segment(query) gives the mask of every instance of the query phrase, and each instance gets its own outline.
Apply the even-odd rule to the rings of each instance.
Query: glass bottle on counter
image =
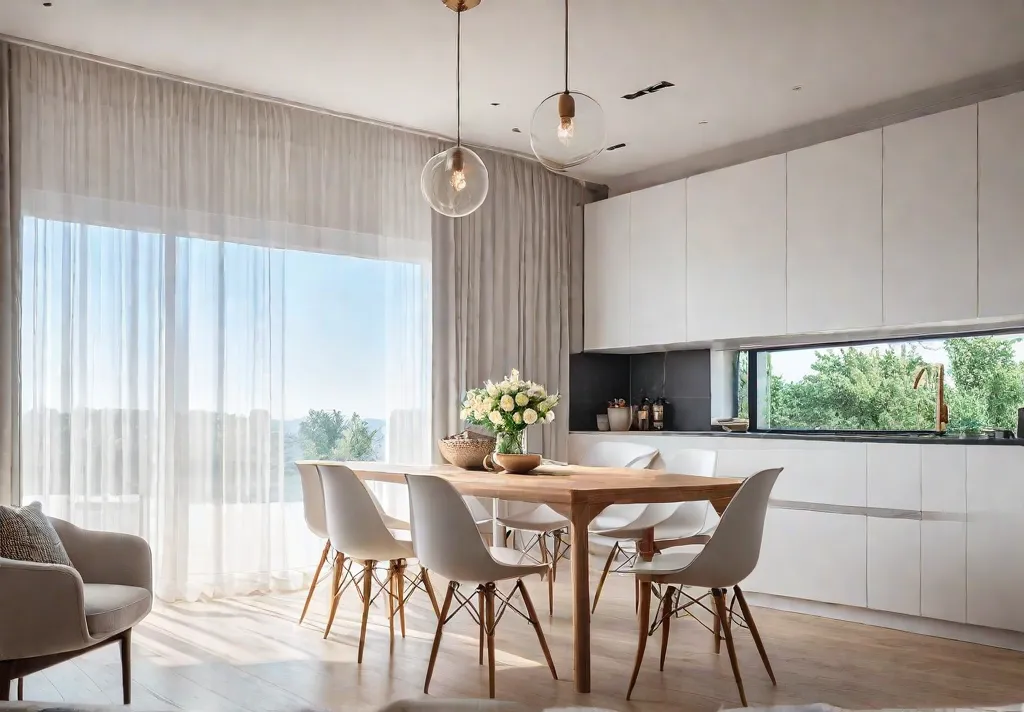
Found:
[[[649,431],[651,427],[651,407],[652,407],[650,399],[645,396],[643,396],[640,404],[637,410],[637,422],[638,430],[643,431]]]
[[[651,424],[653,429],[657,431],[663,431],[665,426],[665,407],[667,403],[664,397],[660,397],[655,400],[651,407]]]

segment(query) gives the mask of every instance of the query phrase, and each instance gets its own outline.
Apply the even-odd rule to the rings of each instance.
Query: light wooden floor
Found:
[[[328,599],[319,595],[303,627],[296,625],[303,594],[272,595],[159,607],[134,634],[134,707],[140,709],[241,710],[372,709],[390,700],[420,696],[435,620],[423,598],[412,602],[407,639],[396,639],[394,655],[389,657],[386,619],[379,613],[370,621],[364,665],[355,665],[358,628],[357,598],[348,592],[329,640],[321,639]],[[825,702],[849,708],[926,707],[1009,704],[1024,701],[1024,654],[795,614],[754,609],[779,682],[778,688],[771,687],[748,633],[739,630],[736,643],[751,705]],[[534,635],[525,622],[510,613],[498,627],[497,697],[521,701],[535,707],[582,705],[627,710],[714,710],[739,705],[727,655],[715,656],[710,635],[691,619],[676,620],[665,671],[658,673],[659,637],[651,638],[632,703],[623,699],[636,643],[630,578],[611,577],[593,624],[593,694],[575,695],[572,685],[568,566],[556,587],[555,616],[544,625],[561,680],[551,680]],[[86,703],[120,703],[119,670],[115,646],[26,678],[26,699]],[[477,666],[477,629],[467,615],[447,628],[431,689],[431,697],[486,696],[486,668]],[[529,586],[539,609],[546,610],[546,586],[534,579]]]

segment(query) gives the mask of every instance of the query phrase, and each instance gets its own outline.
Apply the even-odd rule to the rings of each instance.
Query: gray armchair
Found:
[[[19,700],[21,696],[20,678],[116,641],[120,644],[124,704],[131,702],[130,652],[132,628],[148,614],[152,607],[152,557],[149,545],[142,538],[122,534],[84,530],[60,519],[50,518],[75,568],[0,558],[0,701],[10,700],[10,681],[19,680]]]

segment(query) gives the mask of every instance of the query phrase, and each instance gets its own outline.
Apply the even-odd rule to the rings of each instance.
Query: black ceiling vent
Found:
[[[624,95],[622,98],[629,100],[634,100],[646,95],[655,93],[663,89],[675,86],[672,82],[662,81],[639,90],[635,92]]]
[[[606,151],[614,151],[625,147],[627,145],[624,143],[620,143],[613,145],[606,148]]]

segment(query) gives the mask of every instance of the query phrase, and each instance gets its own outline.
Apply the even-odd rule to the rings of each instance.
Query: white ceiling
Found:
[[[574,0],[571,4],[571,85],[602,102],[608,117],[608,144],[627,142],[627,147],[584,164],[574,175],[601,182],[1012,65],[1024,61],[1024,0]],[[55,0],[49,9],[39,0],[0,0],[0,32],[161,71],[447,136],[454,135],[455,16],[437,0]],[[463,17],[463,133],[468,142],[529,153],[529,120],[537,102],[559,89],[562,73],[562,3],[557,0],[487,0]],[[620,96],[665,79],[677,86],[635,101]]]

